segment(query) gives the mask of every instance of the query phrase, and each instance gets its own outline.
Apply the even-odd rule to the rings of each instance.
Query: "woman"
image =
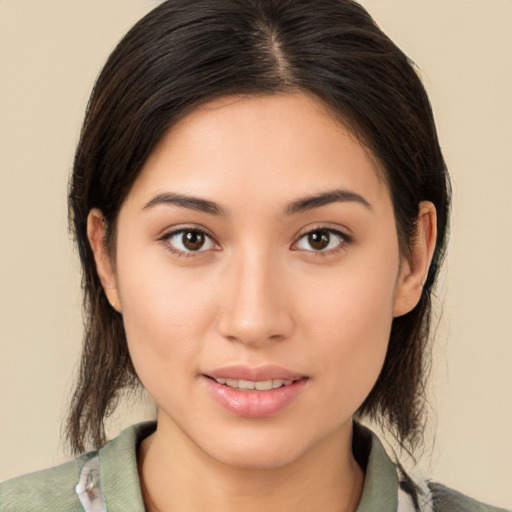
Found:
[[[63,466],[13,480],[0,489],[0,510],[305,510],[493,510],[441,486],[410,478],[390,461],[375,435],[352,420],[368,417],[382,421],[409,451],[421,441],[423,385],[431,294],[444,253],[449,207],[448,179],[427,96],[410,63],[357,3],[339,0],[235,1],[174,0],[161,5],[135,26],[114,50],[94,88],[76,156],[70,191],[70,212],[83,266],[86,313],[86,335],[81,370],[68,423],[69,442],[78,454],[91,442],[96,449]],[[157,423],[134,426],[106,445],[102,421],[111,412],[121,389],[141,383],[159,405]]]

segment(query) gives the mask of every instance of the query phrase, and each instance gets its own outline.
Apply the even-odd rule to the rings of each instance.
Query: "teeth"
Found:
[[[269,381],[265,381],[255,382],[255,389],[258,390],[262,391],[264,390],[268,390],[272,389],[273,381],[271,380],[267,380]]]
[[[240,379],[219,378],[215,379],[217,383],[225,385],[229,387],[236,388],[244,390],[255,390],[262,391],[280,388],[280,387],[289,385],[293,383],[293,380],[288,380],[278,379],[263,381],[252,381]]]
[[[254,390],[255,386],[255,382],[252,381],[240,380],[238,382],[238,387],[239,389],[250,390]]]

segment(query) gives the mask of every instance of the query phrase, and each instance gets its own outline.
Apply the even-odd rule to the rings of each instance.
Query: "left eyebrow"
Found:
[[[349,190],[339,189],[329,191],[301,198],[293,202],[286,208],[285,213],[287,215],[291,215],[304,212],[310,210],[333,203],[340,202],[356,202],[371,210],[372,208],[371,204],[362,196]]]

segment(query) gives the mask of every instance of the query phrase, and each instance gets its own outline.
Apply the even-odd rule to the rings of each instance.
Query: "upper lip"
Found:
[[[205,375],[214,379],[218,379],[223,378],[227,379],[244,380],[258,382],[277,379],[286,380],[298,380],[306,377],[306,375],[295,372],[276,365],[267,365],[256,367],[250,367],[242,365],[232,365],[220,368],[211,371],[205,372]]]

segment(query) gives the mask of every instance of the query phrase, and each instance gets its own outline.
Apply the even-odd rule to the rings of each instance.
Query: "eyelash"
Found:
[[[171,239],[174,237],[182,236],[186,234],[193,234],[205,237],[205,243],[209,242],[215,246],[212,250],[217,250],[218,245],[214,238],[204,230],[197,227],[183,227],[165,234],[158,240],[164,243],[166,247],[170,252],[179,257],[184,257],[188,258],[192,257],[196,257],[198,253],[205,252],[211,248],[203,249],[203,245],[197,250],[183,250],[176,247],[171,243]]]
[[[344,249],[349,244],[352,242],[352,237],[339,230],[322,226],[318,226],[303,233],[298,237],[297,241],[292,244],[292,250],[302,250],[309,253],[315,257],[324,257],[335,254]],[[336,246],[326,250],[324,249],[319,250],[294,248],[302,240],[316,233],[326,233],[330,236],[333,235],[341,240],[336,245]]]
[[[344,249],[344,247],[352,242],[352,238],[348,235],[339,230],[322,226],[318,226],[301,234],[291,246],[291,250],[308,252],[315,256],[325,257],[336,253]],[[167,233],[158,240],[163,242],[168,250],[179,257],[196,257],[198,253],[205,252],[209,250],[220,250],[219,246],[215,239],[204,230],[197,227],[184,227]],[[327,250],[321,249],[317,250],[313,249],[302,249],[297,246],[299,242],[307,237],[311,236],[316,233],[326,233],[330,236],[333,235],[340,239],[336,246]],[[200,246],[198,250],[186,250],[180,249],[171,243],[171,239],[179,236],[183,237],[187,233],[201,236],[205,238],[205,243],[212,243],[215,247],[203,249],[204,243]]]

